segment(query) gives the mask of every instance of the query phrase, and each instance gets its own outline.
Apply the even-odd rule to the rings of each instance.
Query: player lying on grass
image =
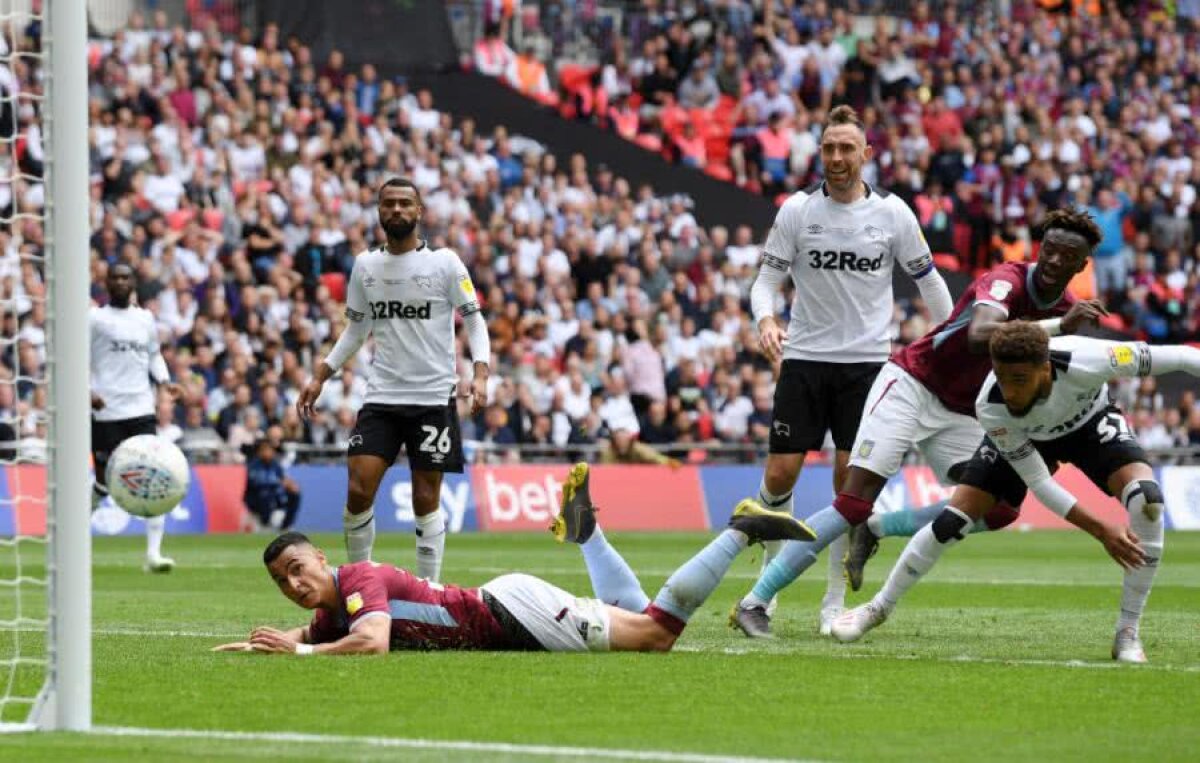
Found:
[[[309,625],[284,631],[265,626],[254,629],[248,641],[222,645],[213,650],[298,654],[361,654],[403,649],[456,649],[558,651],[670,651],[690,617],[718,585],[735,558],[752,542],[814,538],[810,529],[787,513],[767,510],[748,498],[738,504],[726,530],[672,575],[652,603],[643,592],[639,580],[597,527],[590,498],[588,464],[574,466],[563,488],[562,509],[552,528],[558,540],[580,543],[596,598],[579,598],[533,576],[522,574],[501,575],[476,589],[432,583],[393,566],[366,561],[331,567],[322,551],[300,533],[287,532],[274,539],[264,552],[264,563],[283,594],[301,607],[317,611]]]
[[[1045,506],[1096,538],[1125,571],[1112,657],[1123,662],[1146,662],[1139,636],[1140,619],[1162,554],[1164,497],[1144,452],[1132,434],[1120,410],[1109,400],[1107,382],[1119,377],[1150,376],[1179,370],[1200,377],[1200,350],[1182,346],[1150,346],[1140,343],[1115,343],[1077,337],[1049,338],[1043,329],[1033,323],[1015,322],[999,327],[988,343],[993,367],[976,400],[977,416],[987,435],[963,471],[948,507],[930,524],[918,531],[903,551],[880,592],[869,602],[845,613],[834,622],[832,633],[839,641],[853,642],[885,621],[904,593],[929,571],[947,548],[964,538],[969,527],[1001,499],[1020,507],[1028,487]],[[1120,498],[1129,513],[1129,526],[1112,525],[1095,517],[1051,477],[1050,464],[1073,463],[1097,486]]]

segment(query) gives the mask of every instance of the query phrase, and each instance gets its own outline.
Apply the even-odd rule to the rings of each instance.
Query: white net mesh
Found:
[[[43,116],[45,66],[41,46],[42,15],[32,11],[29,1],[0,0],[0,723],[21,723],[27,718],[45,678],[47,662],[46,461],[52,439],[48,432],[46,319],[48,312],[44,265],[45,227]]]

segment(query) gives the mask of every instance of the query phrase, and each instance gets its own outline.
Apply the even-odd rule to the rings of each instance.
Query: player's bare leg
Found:
[[[818,535],[813,541],[788,543],[758,579],[752,591],[736,605],[730,622],[751,637],[767,637],[769,632],[764,626],[770,624],[765,612],[766,603],[813,564],[822,550],[838,537],[845,534],[851,526],[865,521],[875,500],[886,483],[886,478],[859,466],[850,466],[841,490],[832,504],[809,517],[805,523]]]
[[[1124,571],[1120,611],[1112,650],[1112,658],[1121,662],[1142,663],[1147,661],[1139,635],[1141,617],[1155,577],[1163,551],[1164,537],[1164,496],[1151,468],[1146,463],[1132,463],[1119,468],[1109,477],[1107,486],[1111,494],[1119,497],[1129,514],[1130,527],[1139,540],[1145,555],[1144,566]]]
[[[997,503],[996,498],[987,492],[967,485],[960,485],[955,488],[949,504],[933,522],[920,529],[912,538],[895,564],[882,588],[871,601],[846,612],[833,623],[832,634],[838,641],[854,642],[886,620],[904,594],[934,566],[946,549],[965,538],[972,524],[986,515]]]
[[[373,505],[376,493],[389,464],[382,458],[372,455],[356,455],[348,458],[347,467],[349,472],[347,501],[344,513],[344,534],[348,561],[353,562],[370,560],[375,536],[375,522]]]
[[[828,636],[833,622],[844,610],[847,581],[844,565],[849,546],[847,535],[839,535],[829,546],[827,552],[827,587],[821,605],[819,616],[819,633],[824,636]],[[840,493],[849,469],[849,451],[837,450],[835,453],[833,483],[834,495]]]
[[[436,471],[412,470],[412,499],[416,528],[416,554],[417,558],[416,571],[417,576],[435,582],[439,582],[445,546],[446,532],[444,516],[440,509],[440,495],[443,473]]]

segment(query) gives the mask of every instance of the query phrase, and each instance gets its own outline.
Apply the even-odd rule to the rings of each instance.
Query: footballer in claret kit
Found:
[[[1125,571],[1112,656],[1117,661],[1138,663],[1147,661],[1139,634],[1141,617],[1163,552],[1165,497],[1145,454],[1108,392],[1108,383],[1114,379],[1150,376],[1179,371],[1200,377],[1200,349],[1184,346],[1152,346],[1141,343],[1116,343],[1081,337],[1049,338],[1042,325],[1017,321],[1000,327],[989,340],[992,369],[975,399],[978,420],[987,433],[960,475],[950,503],[936,519],[913,536],[879,593],[870,602],[843,614],[834,624],[833,635],[840,641],[853,641],[885,621],[904,593],[931,569],[946,549],[965,538],[965,531],[1002,500],[1019,507],[1029,490],[1049,509],[1097,539]],[[1051,469],[1067,462],[1076,466],[1100,489],[1119,499],[1128,512],[1129,525],[1113,525],[1098,518],[1052,478]]]
[[[216,646],[212,650],[294,654],[358,654],[410,649],[565,651],[669,651],[692,616],[721,581],[738,555],[752,543],[813,538],[811,530],[788,513],[765,509],[749,498],[737,504],[726,530],[671,575],[653,601],[646,596],[637,577],[597,525],[589,488],[589,466],[584,462],[574,466],[564,484],[561,509],[551,528],[558,541],[579,543],[594,591],[594,598],[577,597],[541,579],[525,574],[505,574],[474,588],[438,584],[391,565],[365,561],[336,566],[305,535],[288,531],[270,542],[262,559],[279,590],[297,605],[316,612],[309,625],[283,630],[263,626],[253,630],[248,640]]]

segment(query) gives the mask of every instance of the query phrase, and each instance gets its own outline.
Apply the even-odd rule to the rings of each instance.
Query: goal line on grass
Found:
[[[336,745],[345,750],[348,745],[360,745],[374,748],[420,750],[489,754],[509,754],[517,756],[655,761],[665,763],[779,763],[796,759],[748,757],[650,750],[523,744],[458,740],[446,740],[377,736],[358,736],[293,732],[251,732],[185,729],[165,729],[117,726],[96,726],[91,733],[104,736],[146,738],[194,739],[312,745]],[[818,763],[814,761],[796,761],[796,763]]]

